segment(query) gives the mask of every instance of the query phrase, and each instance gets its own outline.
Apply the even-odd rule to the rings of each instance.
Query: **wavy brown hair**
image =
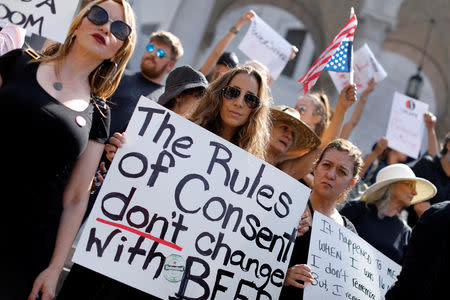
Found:
[[[352,173],[353,177],[359,179],[362,168],[364,163],[363,161],[362,154],[359,148],[349,141],[345,139],[336,139],[327,144],[323,150],[316,164],[317,166],[321,162],[326,152],[334,149],[342,152],[346,152],[353,161],[353,166]],[[347,198],[348,192],[351,190],[346,190],[338,197],[338,202],[343,201]]]
[[[223,100],[222,93],[222,89],[227,86],[236,75],[242,73],[252,76],[257,80],[259,87],[257,96],[261,99],[261,104],[251,112],[247,121],[244,125],[240,127],[230,142],[231,142],[250,153],[264,160],[266,151],[270,138],[270,130],[271,126],[270,115],[270,105],[272,101],[269,95],[268,87],[266,81],[262,75],[255,69],[250,66],[239,66],[229,70],[214,81],[210,85],[206,90],[204,96],[200,101],[196,109],[188,118],[195,123],[218,135],[222,132],[222,121],[220,115]]]
[[[133,52],[136,40],[136,34],[135,15],[128,1],[122,0],[111,0],[122,5],[124,12],[124,22],[128,24],[131,28],[131,34],[111,59],[103,61],[97,68],[93,70],[89,76],[90,87],[93,94],[104,99],[108,98],[114,93],[118,86],[122,75],[129,60]],[[58,67],[62,61],[68,54],[75,38],[74,33],[86,16],[90,8],[95,5],[109,0],[97,0],[88,3],[78,14],[73,20],[71,24],[65,40],[63,44],[57,43],[52,44],[44,50],[43,55],[38,61],[45,62],[55,61],[57,73]]]

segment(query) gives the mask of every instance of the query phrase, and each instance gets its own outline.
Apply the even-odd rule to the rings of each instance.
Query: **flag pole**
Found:
[[[354,84],[354,78],[353,61],[354,60],[353,53],[353,44],[351,48],[350,63],[349,79],[349,83],[352,84]],[[351,7],[350,12],[350,19],[354,14],[354,9],[355,8]]]

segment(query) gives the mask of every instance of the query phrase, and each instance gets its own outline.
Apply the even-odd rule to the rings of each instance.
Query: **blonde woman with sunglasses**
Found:
[[[53,299],[58,279],[68,253],[81,222],[89,196],[89,189],[106,142],[109,128],[109,109],[104,100],[113,94],[133,50],[136,38],[134,14],[128,2],[120,0],[100,0],[89,3],[72,21],[65,43],[53,43],[42,55],[32,50],[14,50],[0,57],[0,97],[2,101],[3,115],[1,124],[5,130],[4,138],[8,145],[4,147],[5,162],[1,168],[8,176],[2,181],[4,211],[8,217],[2,219],[2,272],[2,299]]]

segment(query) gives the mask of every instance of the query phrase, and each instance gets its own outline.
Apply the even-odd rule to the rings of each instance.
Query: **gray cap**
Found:
[[[206,89],[209,84],[207,80],[204,75],[200,72],[194,69],[190,65],[187,65],[176,68],[169,73],[166,81],[165,90],[163,94],[159,97],[158,102],[161,105],[166,105],[170,100],[174,98],[185,90],[195,88],[202,87]]]

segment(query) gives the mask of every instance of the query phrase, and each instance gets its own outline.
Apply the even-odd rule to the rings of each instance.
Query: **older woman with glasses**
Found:
[[[436,188],[432,183],[425,179],[416,177],[413,171],[405,164],[392,164],[380,170],[376,178],[376,182],[367,189],[361,197],[361,201],[349,201],[339,212],[345,216],[354,224],[359,235],[384,254],[399,264],[401,264],[403,259],[403,255],[411,234],[411,229],[399,215],[403,209],[431,198],[436,194]]]
[[[117,87],[125,66],[132,54],[136,38],[134,14],[128,2],[120,0],[97,0],[88,4],[73,20],[65,42],[52,44],[42,55],[30,49],[24,51],[20,49],[12,51],[0,57],[0,96],[2,100],[3,116],[0,121],[5,131],[4,137],[8,144],[3,152],[7,159],[1,168],[9,175],[2,182],[4,212],[13,218],[2,218],[2,256],[2,299],[35,299],[40,293],[41,299],[53,299],[60,272],[81,222],[89,196],[89,189],[103,151],[109,128],[109,109],[104,100],[112,95]]]

